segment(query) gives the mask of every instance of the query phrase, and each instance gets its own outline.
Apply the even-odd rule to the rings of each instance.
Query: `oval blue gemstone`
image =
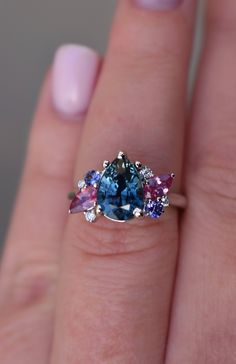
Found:
[[[99,183],[97,197],[97,202],[100,206],[103,213],[107,218],[120,221],[126,221],[134,217],[133,213],[135,208],[143,209],[144,202],[144,194],[142,180],[134,164],[129,161],[126,157],[119,159],[115,159],[106,169]]]

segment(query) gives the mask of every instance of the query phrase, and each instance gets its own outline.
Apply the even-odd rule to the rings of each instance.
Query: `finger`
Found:
[[[52,363],[119,363],[163,363],[164,350],[177,248],[177,211],[170,211],[159,223],[147,221],[142,223],[138,221],[120,225],[102,218],[92,226],[88,226],[79,215],[71,216],[68,224],[63,253],[63,268],[61,277],[53,357]],[[156,11],[152,12],[125,0],[119,3],[105,65],[89,114],[79,153],[77,178],[90,168],[98,168],[102,160],[114,157],[119,149],[127,151],[131,160],[138,159],[151,166],[154,171],[166,171],[173,170],[180,174],[187,73],[194,11],[194,3],[188,1],[175,9],[166,12]]]
[[[236,162],[235,158],[236,150],[235,137],[236,133],[235,112],[236,114],[235,96],[236,74],[235,69],[236,3],[232,0],[223,1],[217,0],[210,0],[208,11],[208,29],[201,68],[194,105],[193,120],[189,137],[189,156],[187,172],[186,189],[188,196],[188,209],[184,220],[182,232],[182,241],[178,280],[171,332],[169,353],[167,363],[171,364],[178,363],[219,363],[230,364],[236,361],[236,341],[235,330],[236,314],[235,310],[236,290],[235,242],[236,228],[235,224],[236,198]]]
[[[65,196],[71,184],[76,153],[81,132],[83,115],[88,106],[97,75],[99,60],[98,55],[93,51],[84,47],[74,46],[65,46],[60,48],[56,55],[52,74],[50,73],[45,82],[36,113],[31,133],[25,168],[13,218],[8,237],[1,270],[0,297],[1,312],[0,317],[0,363],[46,363],[51,339],[54,288],[58,273],[58,258],[60,250],[60,244],[67,216],[65,211],[67,204]],[[51,104],[51,90],[54,104],[54,109]]]

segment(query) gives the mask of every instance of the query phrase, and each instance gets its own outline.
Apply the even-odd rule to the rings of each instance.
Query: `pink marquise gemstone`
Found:
[[[70,213],[77,213],[86,211],[90,209],[95,205],[97,198],[97,189],[92,186],[88,186],[77,193],[75,198],[72,201],[70,207]]]
[[[154,177],[149,179],[144,188],[144,192],[146,200],[147,199],[156,200],[157,198],[167,194],[173,182],[174,177],[173,174],[166,174],[168,175],[156,176]]]

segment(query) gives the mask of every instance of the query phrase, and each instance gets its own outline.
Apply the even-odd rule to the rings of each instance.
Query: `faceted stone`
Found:
[[[162,195],[161,200],[163,207],[169,207],[170,204],[169,199],[167,195],[164,196],[163,197]]]
[[[164,208],[162,202],[158,200],[159,201],[155,201],[149,200],[147,201],[146,202],[144,208],[145,215],[149,216],[154,219],[156,219],[160,217],[163,213],[164,212]]]
[[[77,193],[76,196],[71,203],[70,209],[70,213],[77,213],[85,211],[90,209],[93,208],[96,203],[97,197],[97,189],[92,186],[88,186]]]
[[[173,175],[169,174],[167,175],[163,175],[159,177],[157,176],[154,177],[149,179],[144,188],[145,199],[147,199],[156,200],[157,198],[167,194],[173,182]]]
[[[174,174],[165,174],[167,175],[163,175],[159,176],[160,182],[161,182],[161,186],[164,188],[166,188],[170,189],[172,185],[174,178]]]
[[[125,156],[121,159],[115,159],[106,169],[101,179],[98,187],[97,202],[104,216],[113,220],[124,221],[131,219],[134,217],[133,213],[135,208],[143,209],[144,194],[142,181],[137,169],[134,164],[129,161]]]
[[[88,222],[94,222],[96,219],[96,213],[95,209],[94,209],[84,212],[85,217]]]
[[[77,186],[78,184],[78,188],[81,189],[85,188],[86,186],[86,184],[84,180],[79,180]]]
[[[100,180],[101,174],[100,176],[100,172],[93,170],[89,171],[86,175],[84,180],[85,180],[86,185],[88,185],[88,186],[97,184]]]
[[[140,170],[139,174],[140,172],[140,174],[145,180],[150,178],[154,177],[154,175],[152,171],[149,167],[145,166],[142,166],[144,167]]]

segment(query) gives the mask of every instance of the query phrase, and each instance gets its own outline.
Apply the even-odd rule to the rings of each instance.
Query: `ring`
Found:
[[[70,192],[68,197],[71,201],[69,212],[71,214],[83,212],[88,222],[94,222],[98,216],[102,215],[111,220],[117,222],[125,222],[134,218],[147,217],[154,219],[158,219],[164,212],[167,207],[171,205],[180,208],[186,208],[186,197],[177,193],[168,194],[175,177],[174,173],[156,176],[150,168],[138,161],[132,163],[124,153],[120,151],[113,162],[103,161],[103,171],[92,170],[88,171],[83,179],[78,181],[78,190],[75,192]]]

